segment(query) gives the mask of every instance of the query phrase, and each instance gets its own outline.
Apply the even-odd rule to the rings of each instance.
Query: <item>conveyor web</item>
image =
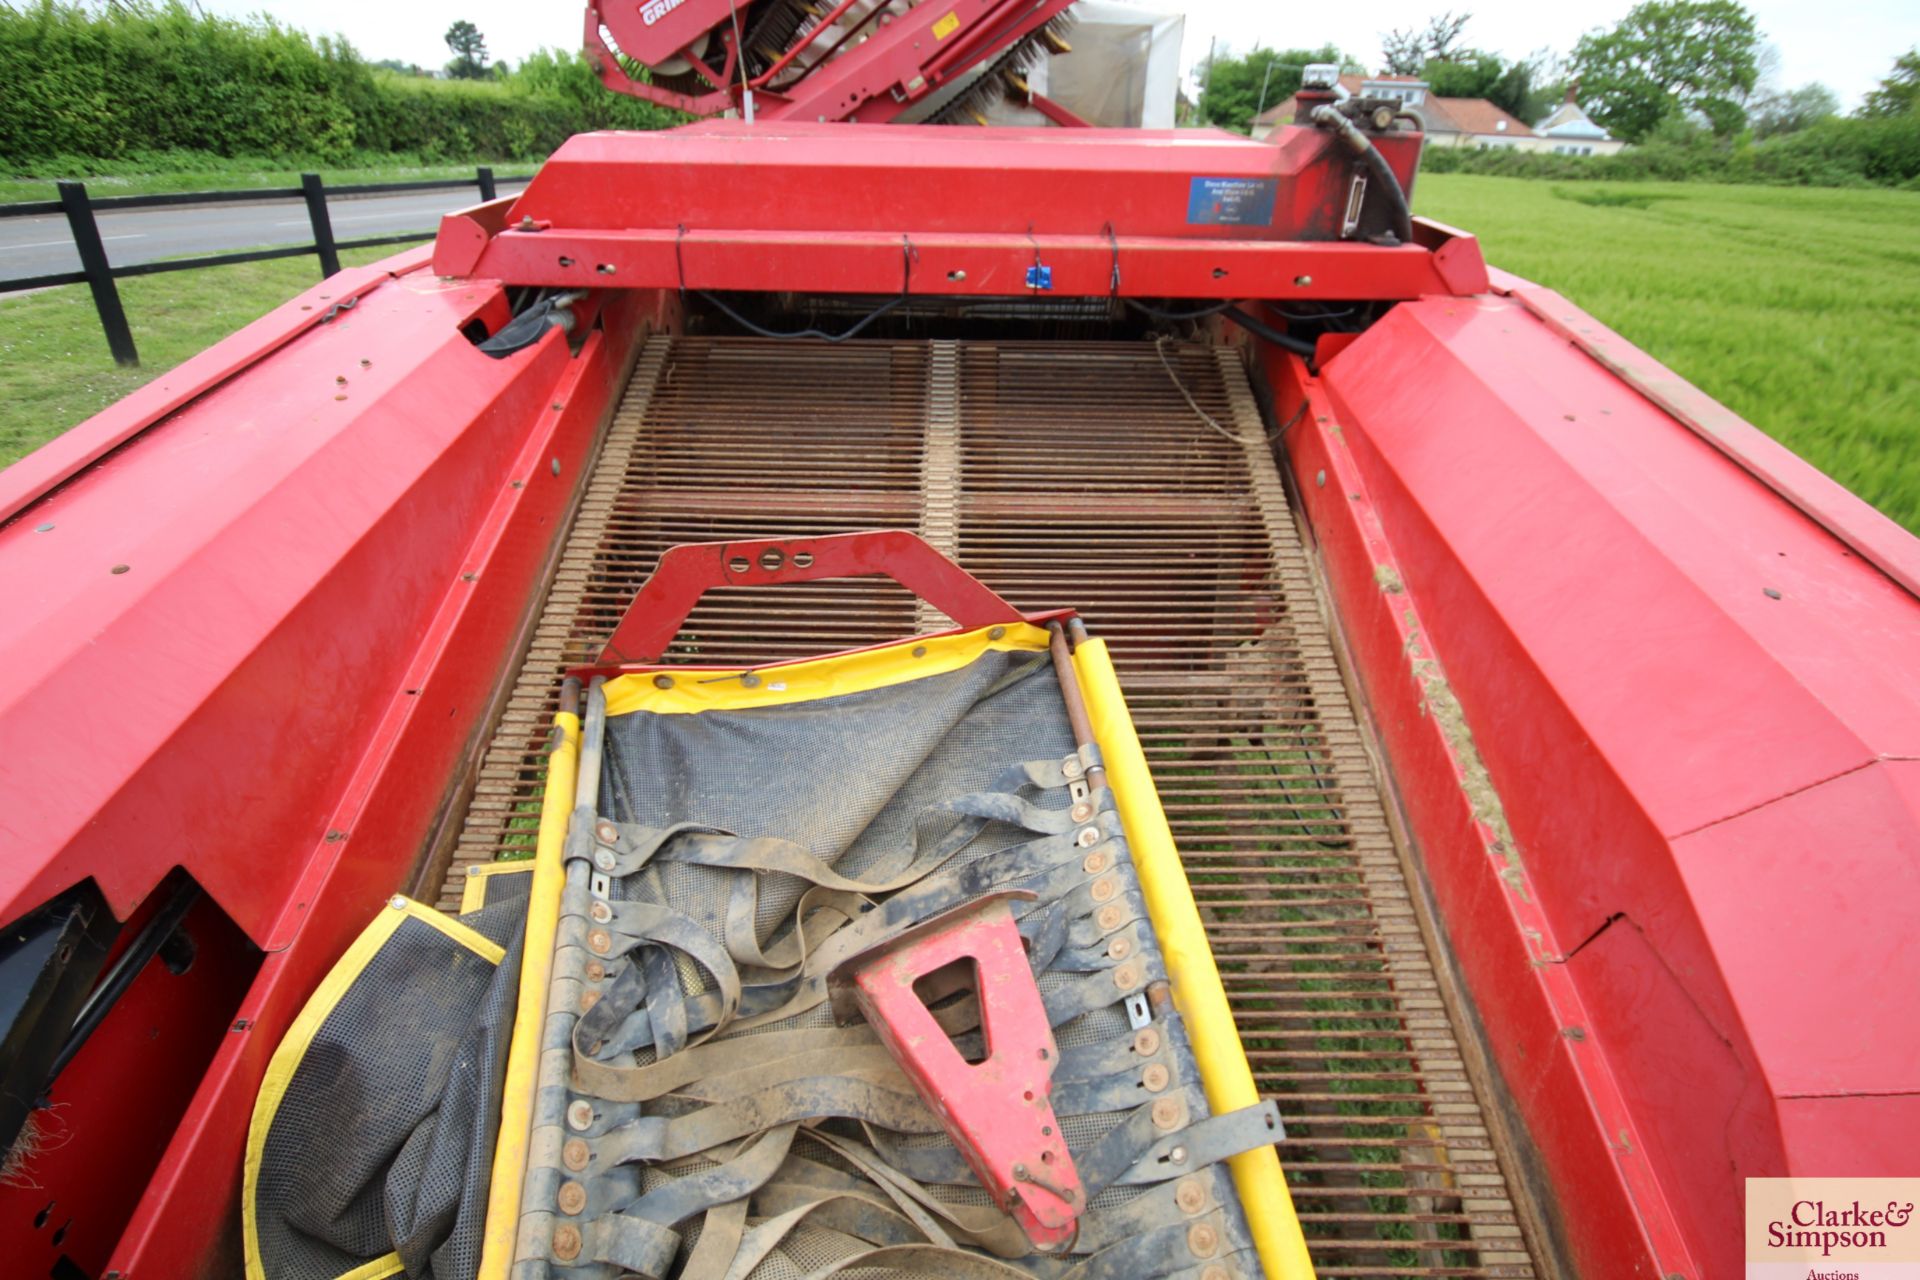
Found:
[[[540,802],[542,749],[563,669],[590,661],[662,551],[675,543],[912,527],[1023,610],[1075,605],[1110,644],[1262,1090],[1278,1098],[1289,1132],[1279,1149],[1320,1275],[1533,1276],[1508,1192],[1419,928],[1263,423],[1236,355],[1209,347],[1164,347],[1164,356],[1213,426],[1194,413],[1152,344],[872,341],[833,346],[725,338],[654,338],[644,349],[592,476],[524,665],[486,754],[440,905],[455,910],[466,865],[532,854]],[[668,660],[745,664],[854,647],[948,625],[892,584],[874,580],[711,592],[689,621]]]

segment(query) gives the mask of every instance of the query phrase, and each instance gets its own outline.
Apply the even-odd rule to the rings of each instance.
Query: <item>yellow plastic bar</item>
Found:
[[[1204,929],[1104,641],[1096,638],[1077,645],[1074,664],[1159,944],[1171,979],[1175,1002],[1184,1019],[1210,1107],[1217,1115],[1257,1104],[1260,1099]],[[1309,1280],[1315,1273],[1276,1151],[1270,1144],[1231,1158],[1230,1169],[1265,1273],[1274,1280]]]
[[[514,1028],[510,1046],[484,1231],[479,1280],[505,1280],[513,1260],[523,1181],[527,1166],[538,1061],[564,884],[563,849],[575,796],[581,727],[578,715],[562,711],[553,718],[561,739],[547,757],[547,772],[527,912],[527,921]]]

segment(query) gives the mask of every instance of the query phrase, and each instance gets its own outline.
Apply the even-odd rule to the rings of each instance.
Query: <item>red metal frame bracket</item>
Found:
[[[835,1019],[844,1024],[862,1014],[905,1071],[987,1192],[1017,1221],[1037,1251],[1056,1254],[1072,1247],[1086,1196],[1049,1098],[1058,1051],[1009,901],[1035,895],[1016,890],[986,896],[924,922],[897,937],[842,962],[828,978]],[[935,1017],[916,984],[953,964],[971,963],[987,1056],[968,1062]]]
[[[1026,621],[1025,615],[913,533],[905,530],[887,530],[807,538],[684,544],[668,549],[636,596],[597,659],[600,666],[657,663],[706,591],[719,587],[780,584],[863,576],[886,576],[948,616],[963,630]]]

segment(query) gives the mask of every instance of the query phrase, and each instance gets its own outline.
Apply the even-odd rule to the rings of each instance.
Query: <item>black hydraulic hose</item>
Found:
[[[1331,130],[1361,159],[1387,199],[1393,232],[1402,244],[1412,244],[1411,210],[1404,190],[1383,156],[1369,138],[1350,120],[1329,104],[1314,109],[1312,117],[1314,123]]]
[[[48,1073],[50,1082],[69,1064],[153,958],[173,935],[201,896],[199,885],[185,880],[143,926],[85,1002]]]
[[[1315,353],[1315,344],[1305,339],[1274,329],[1237,306],[1231,305],[1224,310],[1226,316],[1261,339],[1312,360]]]

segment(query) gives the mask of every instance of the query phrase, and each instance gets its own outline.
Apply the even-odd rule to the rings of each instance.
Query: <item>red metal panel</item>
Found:
[[[1914,867],[1920,811],[1869,778],[1920,752],[1920,602],[1728,458],[1510,299],[1405,304],[1324,366],[1332,426],[1313,422],[1289,444],[1349,625],[1383,608],[1419,625],[1458,699],[1514,837],[1512,865],[1456,857],[1417,741],[1440,730],[1396,723],[1408,676],[1389,635],[1355,645],[1462,970],[1494,1036],[1493,1050],[1562,1197],[1580,1195],[1615,1132],[1602,1078],[1616,1078],[1636,1142],[1617,1158],[1651,1267],[1686,1273],[1689,1252],[1715,1273],[1738,1268],[1739,1177],[1832,1169],[1842,1157],[1804,1118],[1810,1093],[1858,1115],[1878,1089],[1883,1126],[1910,1125],[1920,1081],[1920,1031],[1904,1013],[1920,999],[1920,966],[1896,919],[1920,912]],[[1541,1075],[1546,1017],[1513,1001],[1537,986],[1558,1018],[1583,1010],[1568,1056],[1578,1078]],[[1562,1200],[1576,1253],[1596,1266],[1619,1246],[1600,1214]],[[1372,503],[1392,558],[1351,564],[1351,510]],[[1643,1161],[1659,1178],[1651,1197],[1631,1165]],[[1873,1165],[1883,1142],[1854,1153],[1854,1165]],[[1489,894],[1516,896],[1505,913],[1486,909]]]
[[[773,584],[868,576],[887,576],[948,616],[962,630],[1022,621],[1023,614],[909,530],[885,530],[813,538],[684,544],[668,549],[623,615],[598,659],[603,666],[658,662],[704,593],[718,587]]]

